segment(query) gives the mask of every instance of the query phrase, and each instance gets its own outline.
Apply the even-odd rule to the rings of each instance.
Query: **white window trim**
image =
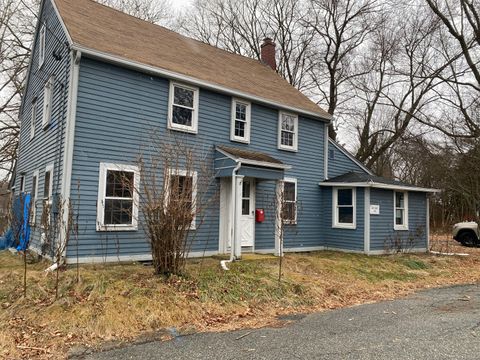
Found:
[[[393,194],[393,202],[394,200],[393,207],[393,218],[394,230],[404,231],[408,231],[409,230],[408,219],[408,192],[400,191],[394,191]],[[396,194],[398,193],[403,193],[404,195],[404,223],[401,225],[397,225],[396,222]]]
[[[198,120],[199,98],[199,88],[193,86],[175,82],[171,81],[169,89],[168,115],[168,129],[176,130],[191,133],[198,134]],[[174,88],[175,86],[187,89],[194,92],[193,105],[192,122],[192,126],[187,126],[173,123],[173,114]]]
[[[52,203],[52,199],[53,193],[52,195],[53,189],[53,184],[54,178],[53,180],[54,174],[54,163],[50,163],[52,164],[47,165],[45,169],[44,176],[43,180],[45,181],[45,175],[48,171],[50,174],[49,194],[48,200],[47,200],[49,205],[53,204]],[[44,193],[42,193],[42,199],[45,200],[44,195]]]
[[[42,127],[43,129],[47,128],[50,124],[51,122],[52,110],[53,100],[54,80],[54,76],[52,75],[45,84],[44,89],[43,105],[42,122]],[[48,107],[46,106],[49,105]]]
[[[38,189],[39,181],[39,170],[35,170],[32,177],[32,189],[31,196],[33,192],[33,179],[36,178],[35,187],[35,198],[31,199],[31,220],[30,224],[35,226],[36,222],[36,204],[39,197]]]
[[[278,137],[277,141],[278,145],[278,149],[283,150],[290,151],[294,151],[294,152],[298,151],[298,134],[299,130],[298,125],[298,115],[296,114],[291,113],[282,111],[279,111],[278,122]],[[282,115],[286,115],[294,117],[294,127],[295,129],[293,142],[293,146],[282,145],[281,143],[282,121]]]
[[[356,188],[348,187],[339,187],[337,188],[333,188],[332,195],[332,228],[352,229],[356,229]],[[337,212],[338,204],[338,189],[351,189],[352,191],[353,218],[353,223],[339,223],[338,218],[338,210]]]
[[[230,140],[233,141],[245,143],[250,143],[250,139],[251,117],[251,103],[242,99],[232,98],[231,113],[231,129]],[[244,137],[235,136],[235,132],[236,112],[236,104],[239,103],[246,105],[246,110],[245,133]]]
[[[39,42],[39,61],[38,66],[40,69],[43,65],[45,60],[46,40],[46,26],[44,22],[41,27],[40,31]]]
[[[99,181],[97,205],[97,220],[96,231],[134,231],[138,230],[138,214],[139,198],[138,187],[140,183],[140,175],[138,166],[114,163],[100,163],[99,170]],[[104,224],[104,207],[106,191],[106,179],[108,170],[115,171],[119,171],[134,172],[134,178],[133,200],[132,213],[132,224]]]
[[[32,140],[33,139],[35,135],[35,131],[37,114],[37,99],[35,98],[31,103],[31,119],[30,136],[30,140]]]
[[[170,196],[170,178],[172,175],[179,176],[186,176],[184,177],[191,176],[192,178],[192,211],[194,215],[191,223],[190,230],[196,230],[196,212],[197,208],[196,204],[197,198],[197,171],[189,171],[181,169],[168,169],[166,182],[165,201],[168,203]]]
[[[289,177],[285,177],[282,182],[283,190],[284,192],[284,186],[285,182],[292,183],[296,184],[295,185],[295,202],[294,200],[295,206],[295,217],[293,221],[289,220],[283,220],[285,224],[292,225],[296,225],[297,223],[298,217],[298,206],[297,208],[298,200],[298,190],[297,179],[295,178]]]

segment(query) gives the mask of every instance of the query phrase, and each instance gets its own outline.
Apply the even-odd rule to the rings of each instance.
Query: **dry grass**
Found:
[[[80,283],[75,282],[75,268],[61,272],[60,299],[54,302],[54,275],[45,276],[46,263],[29,264],[28,277],[28,297],[22,299],[22,262],[20,257],[4,252],[0,255],[0,357],[11,358],[37,357],[42,358],[63,358],[70,347],[79,344],[95,346],[110,340],[119,341],[132,340],[143,334],[173,327],[180,332],[204,330],[213,331],[244,327],[253,327],[274,324],[278,315],[289,313],[328,309],[402,296],[416,289],[451,284],[476,282],[480,275],[480,254],[464,257],[420,255],[396,255],[372,257],[332,252],[323,252],[304,254],[287,254],[284,260],[284,280],[280,285],[276,280],[278,259],[268,256],[249,255],[242,262],[234,263],[230,272],[221,270],[217,259],[189,260],[185,277],[166,280],[152,276],[152,268],[137,264],[129,264],[102,266],[81,266],[80,271]],[[168,339],[168,331],[162,336]]]

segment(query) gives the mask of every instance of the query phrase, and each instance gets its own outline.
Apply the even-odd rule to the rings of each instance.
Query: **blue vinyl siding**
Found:
[[[82,57],[80,69],[72,176],[72,200],[79,198],[79,256],[105,256],[149,254],[149,247],[141,224],[138,231],[120,232],[96,232],[96,204],[98,193],[99,162],[134,164],[140,152],[147,152],[151,132],[157,132],[160,137],[167,136],[167,115],[169,80],[125,69]],[[285,176],[297,178],[299,207],[298,225],[293,226],[295,231],[286,231],[285,247],[306,247],[322,245],[320,220],[321,214],[319,183],[323,178],[323,135],[324,127],[321,121],[299,116],[299,141],[298,152],[277,150],[278,110],[252,103],[251,124],[251,140],[249,145],[230,141],[231,97],[200,88],[199,99],[198,135],[174,133],[208,153],[213,169],[214,145],[223,144],[257,150],[271,155],[294,167],[286,172]],[[202,226],[196,231],[192,251],[218,251],[219,207],[218,203],[208,210]],[[274,248],[274,231],[272,214],[267,213],[265,223],[256,225],[256,239],[255,248]],[[263,207],[271,213],[267,206],[274,195],[274,181],[262,181],[257,184],[257,193],[265,192],[263,199],[257,199],[256,207]],[[76,251],[72,245],[66,254],[71,257]],[[211,191],[215,193],[219,188],[217,179]],[[78,183],[80,188],[79,197],[76,188]]]
[[[370,250],[393,250],[392,247],[394,241],[400,238],[407,248],[427,248],[427,243],[426,225],[427,221],[426,216],[427,194],[420,192],[408,192],[408,215],[409,231],[394,231],[394,196],[392,190],[376,189],[371,189],[371,198],[370,203],[380,205],[380,215],[370,215],[371,235]]]
[[[340,150],[336,146],[329,142],[328,149],[329,153],[328,166],[328,177],[332,178],[352,171],[365,173],[366,171]],[[330,155],[333,151],[333,160]]]
[[[332,188],[328,187],[323,187],[321,191],[322,195],[322,204],[323,210],[322,225],[323,227],[322,234],[324,234],[326,248],[343,249],[347,250],[362,251],[364,250],[364,188],[356,188],[356,229],[348,229],[334,228],[332,225],[332,213],[333,203]]]
[[[22,111],[20,115],[21,124],[15,186],[18,194],[20,186],[20,175],[25,175],[25,191],[29,193],[32,191],[32,179],[34,173],[37,169],[39,173],[38,184],[38,191],[36,205],[36,226],[31,228],[31,247],[40,249],[40,222],[42,211],[42,201],[44,185],[44,173],[47,165],[54,164],[53,183],[52,194],[58,194],[61,190],[61,183],[63,167],[63,150],[66,112],[68,92],[70,60],[69,50],[66,45],[67,39],[51,2],[47,0],[39,17],[41,23],[47,27],[45,42],[45,59],[41,68],[38,67],[39,47],[39,35],[32,45],[32,54],[31,63],[26,91],[24,95]],[[52,102],[51,125],[44,130],[42,126],[44,85],[51,75],[55,75],[55,81]],[[37,109],[35,123],[35,137],[30,140],[30,132],[32,101],[36,98]],[[61,55],[61,60],[54,60],[53,51]]]

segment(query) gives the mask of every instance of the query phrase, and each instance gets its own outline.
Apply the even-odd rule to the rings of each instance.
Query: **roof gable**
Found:
[[[288,108],[294,108],[309,114],[328,120],[332,117],[270,68],[259,61],[229,52],[184,36],[160,26],[152,24],[90,0],[54,0],[55,4],[72,40],[73,44],[105,54],[179,74],[243,94],[269,101]]]

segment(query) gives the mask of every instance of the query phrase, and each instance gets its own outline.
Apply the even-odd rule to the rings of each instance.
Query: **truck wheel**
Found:
[[[459,235],[459,241],[462,245],[467,246],[473,246],[477,245],[477,242],[478,240],[476,236],[473,232],[469,231],[465,232],[464,232]]]

